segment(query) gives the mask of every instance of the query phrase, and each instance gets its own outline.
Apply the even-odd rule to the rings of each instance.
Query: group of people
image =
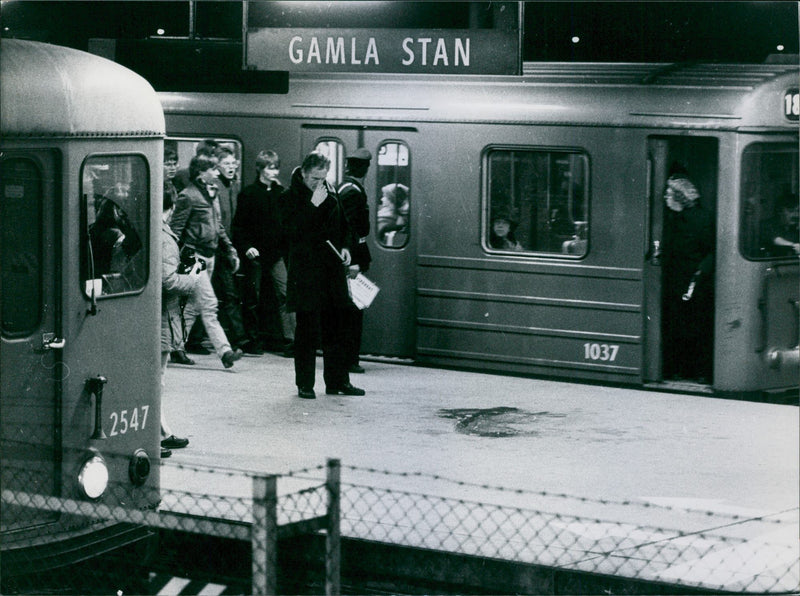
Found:
[[[363,182],[373,156],[362,147],[346,158],[346,176],[338,190],[326,181],[331,160],[320,152],[311,152],[292,173],[288,189],[279,183],[280,159],[275,151],[263,150],[256,157],[256,179],[239,191],[236,176],[239,164],[232,150],[209,139],[199,143],[187,169],[179,171],[176,151],[165,148],[162,241],[162,322],[161,345],[162,385],[168,361],[191,366],[195,362],[186,354],[203,346],[200,339],[191,336],[204,333],[225,368],[230,368],[245,354],[264,354],[260,334],[263,324],[262,279],[269,275],[275,290],[285,355],[294,359],[295,381],[300,399],[315,399],[316,349],[323,349],[325,394],[359,396],[366,392],[350,383],[349,373],[364,373],[359,361],[363,313],[351,300],[347,280],[368,269],[371,259],[367,242],[370,226],[369,210]],[[189,439],[174,436],[162,413],[162,457],[168,457],[172,449],[186,447]],[[202,331],[194,330],[196,320],[202,322]]]
[[[169,361],[193,365],[186,352],[193,323],[201,319],[207,337],[225,368],[229,368],[246,353],[263,354],[259,333],[263,322],[261,282],[269,276],[276,294],[285,355],[293,357],[298,398],[315,399],[316,350],[322,348],[325,394],[359,396],[366,392],[350,383],[350,373],[364,373],[359,361],[363,315],[350,298],[348,280],[369,269],[371,257],[367,242],[370,231],[369,207],[363,183],[373,156],[361,147],[347,157],[344,180],[337,190],[327,180],[331,159],[318,151],[311,152],[293,172],[286,189],[279,183],[280,161],[275,151],[261,151],[256,158],[256,179],[239,191],[236,176],[239,161],[230,149],[206,140],[199,144],[187,170],[177,171],[177,154],[166,149],[163,231],[162,375]],[[709,379],[712,371],[714,228],[710,213],[700,205],[700,193],[684,171],[676,171],[668,177],[664,198],[666,213],[661,251],[664,378]],[[378,214],[378,237],[385,246],[405,243],[396,236],[407,232],[407,188],[397,184],[382,188],[383,196]],[[523,249],[513,235],[516,218],[510,210],[496,209],[492,215],[490,245],[494,248],[518,251]],[[175,436],[162,416],[162,449],[186,447],[189,440]],[[776,230],[774,244],[798,252],[797,236],[785,233],[786,225]],[[786,208],[793,210],[796,226],[796,200]],[[236,283],[235,275],[238,271],[244,283]]]

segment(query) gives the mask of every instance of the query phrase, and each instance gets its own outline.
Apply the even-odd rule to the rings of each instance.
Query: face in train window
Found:
[[[317,142],[314,150],[321,153],[330,159],[331,165],[328,171],[327,182],[334,188],[338,188],[342,181],[344,176],[345,155],[343,143],[336,139],[322,139]]]
[[[83,289],[88,297],[97,297],[138,291],[143,288],[148,276],[148,253],[150,197],[149,192],[150,176],[145,158],[138,156],[104,156],[92,156],[84,162],[82,172],[82,195],[85,216],[82,235]]]
[[[394,142],[384,142],[378,147],[376,175],[377,187],[380,193],[376,215],[376,236],[378,243],[387,248],[402,248],[408,243],[410,235],[411,186],[410,175],[410,159],[408,147],[404,143]]]
[[[562,151],[501,149],[490,151],[487,156],[487,175],[486,220],[483,237],[487,251],[548,253],[571,257],[586,256],[589,230],[587,182],[588,178],[588,160],[584,154]]]
[[[0,162],[0,228],[3,232],[0,246],[2,285],[3,289],[1,306],[3,334],[14,335],[32,331],[39,325],[43,301],[42,268],[42,174],[37,163],[25,158],[10,158]]]
[[[745,149],[742,160],[742,194],[740,240],[742,254],[749,259],[765,259],[791,257],[800,253],[800,244],[798,238],[798,148],[796,144],[754,143]]]

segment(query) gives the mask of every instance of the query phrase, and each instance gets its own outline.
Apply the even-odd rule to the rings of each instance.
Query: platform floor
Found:
[[[193,465],[281,474],[322,466],[328,458],[340,458],[345,482],[466,500],[591,518],[648,527],[664,527],[673,509],[705,511],[737,519],[770,520],[779,523],[732,523],[730,535],[748,540],[748,550],[764,542],[784,546],[776,572],[780,578],[786,565],[795,567],[800,552],[797,508],[800,503],[799,420],[798,407],[668,393],[419,367],[382,361],[363,361],[367,374],[350,376],[353,383],[367,390],[365,397],[325,396],[319,357],[316,401],[297,398],[292,360],[269,354],[241,359],[232,370],[225,370],[215,356],[194,356],[197,365],[168,367],[164,402],[167,418],[174,431],[192,441],[187,449],[175,450],[162,469],[163,488],[248,496],[249,481],[218,474],[217,487],[188,473]],[[715,531],[720,519],[686,520],[685,532]],[[682,573],[680,561],[662,572],[662,580],[704,569],[695,562]],[[612,504],[632,501],[635,507],[620,507]],[[282,490],[292,491],[291,481]],[[589,532],[604,531],[597,525]]]

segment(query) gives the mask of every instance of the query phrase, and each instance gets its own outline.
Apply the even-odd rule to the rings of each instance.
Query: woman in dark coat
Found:
[[[324,363],[324,378],[327,394],[364,395],[364,391],[350,384],[342,347],[345,315],[350,303],[345,271],[350,262],[351,233],[336,193],[325,180],[331,161],[319,152],[312,152],[304,160],[302,165],[293,172],[290,185],[283,197],[285,231],[289,247],[288,254],[287,310],[296,312],[295,351],[295,377],[299,398],[315,399],[314,389],[317,337],[321,337]]]
[[[714,233],[712,217],[699,205],[699,193],[691,181],[682,173],[669,176],[665,193],[666,208],[662,252],[663,349],[664,377],[710,382],[712,370],[713,324],[714,301],[713,297]]]

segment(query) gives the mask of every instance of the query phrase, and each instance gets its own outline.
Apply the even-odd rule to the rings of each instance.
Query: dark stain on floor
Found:
[[[464,434],[489,437],[537,436],[541,429],[541,423],[554,418],[564,418],[565,414],[546,412],[531,412],[513,407],[486,408],[440,409],[437,415],[442,418],[455,420],[455,431]]]

